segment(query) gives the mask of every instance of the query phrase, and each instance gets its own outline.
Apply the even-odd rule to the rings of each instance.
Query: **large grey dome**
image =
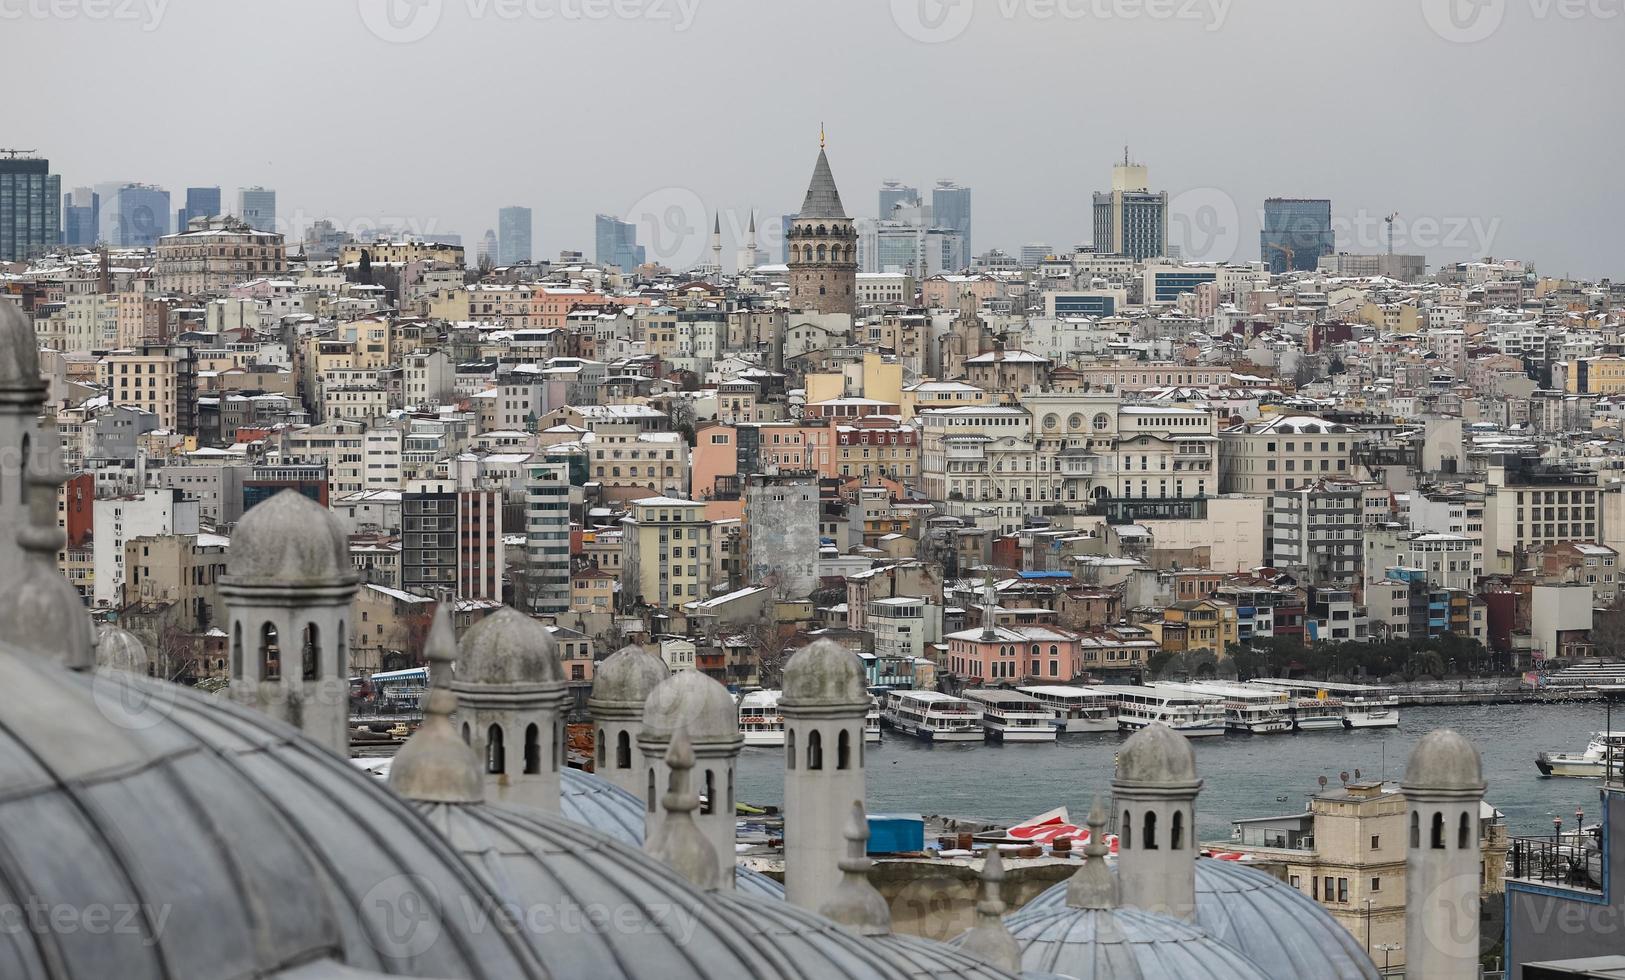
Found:
[[[696,743],[739,739],[735,702],[721,683],[698,671],[680,671],[672,675],[655,687],[646,701],[643,718],[643,731],[645,735],[661,739],[668,739],[681,727],[686,726],[690,739]]]
[[[596,665],[588,708],[600,706],[635,706],[640,709],[656,686],[670,676],[671,671],[664,661],[638,646],[626,646]]]
[[[80,672],[0,646],[0,689],[8,693],[0,723],[0,832],[0,905],[140,910],[120,930],[0,930],[0,976],[13,979],[117,976],[124,980],[260,977],[330,958],[357,969],[420,977],[542,977],[543,973],[527,946],[489,922],[501,913],[493,894],[456,853],[403,802],[337,756],[278,721],[185,688],[117,671]],[[411,914],[413,929],[400,930],[402,913]]]
[[[544,624],[510,607],[503,606],[469,628],[459,646],[455,687],[467,685],[512,685],[564,684],[564,677],[555,640]]]
[[[867,678],[862,662],[855,653],[831,640],[818,640],[796,652],[785,665],[780,707],[808,705],[868,705]]]
[[[809,940],[793,939],[771,925],[790,906],[749,898],[698,892],[676,872],[644,854],[570,822],[532,811],[493,805],[422,804],[420,810],[470,862],[478,866],[530,923],[524,931],[553,975],[561,977],[653,977],[665,980],[720,978],[899,978],[919,975],[895,967],[878,949],[831,923],[824,924],[831,934]],[[578,928],[560,943],[560,930],[589,908],[614,928]]]
[[[1423,735],[1410,755],[1401,786],[1408,791],[1482,792],[1485,788],[1480,755],[1471,742],[1452,729],[1435,729]]]
[[[347,535],[341,522],[331,511],[294,490],[285,490],[249,510],[237,524],[230,541],[225,584],[233,586],[300,586],[355,582],[359,576],[350,561]]]
[[[1019,911],[1005,919],[1008,930],[1022,949],[1023,971],[1058,974],[1079,980],[1260,980],[1266,973],[1240,953],[1210,937],[1206,932],[1180,920],[1128,907],[1105,909],[1080,909],[1066,907]]]
[[[1309,976],[1377,978],[1378,971],[1350,932],[1339,924],[1326,910],[1296,889],[1258,870],[1233,862],[1201,857],[1195,864],[1196,921],[1209,935],[1254,961],[1270,980],[1295,980]],[[1046,890],[1023,907],[1021,912],[1066,908],[1067,881]]]

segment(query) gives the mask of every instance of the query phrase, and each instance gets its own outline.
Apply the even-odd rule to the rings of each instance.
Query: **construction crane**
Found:
[[[0,148],[0,155],[4,155],[11,159],[28,156],[37,153],[37,150],[29,149]]]
[[[1282,253],[1285,260],[1285,265],[1283,272],[1290,272],[1294,271],[1295,249],[1289,245],[1273,243],[1269,243],[1266,248]]]
[[[1385,217],[1387,240],[1387,255],[1393,255],[1393,227],[1395,219],[1400,216],[1398,212],[1394,212]]]

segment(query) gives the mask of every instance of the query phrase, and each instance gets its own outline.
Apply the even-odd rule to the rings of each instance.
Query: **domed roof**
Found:
[[[423,804],[423,815],[500,889],[506,901],[527,913],[524,934],[554,977],[650,977],[683,980],[727,976],[781,978],[907,977],[913,975],[890,965],[884,955],[858,937],[820,919],[823,931],[813,938],[789,936],[776,924],[810,914],[754,896],[699,892],[674,871],[645,854],[571,822],[534,811],[497,805]],[[561,943],[558,931],[572,921],[582,921],[586,909],[614,929],[579,928]]]
[[[555,640],[544,624],[508,606],[503,606],[469,628],[460,643],[455,684],[459,689],[466,685],[563,685],[564,677]]]
[[[8,301],[0,301],[0,390],[36,392],[44,387],[38,361],[39,340],[31,322],[17,305]]]
[[[1078,980],[1180,980],[1197,977],[1207,980],[1255,980],[1264,975],[1260,967],[1198,928],[1180,920],[1128,907],[1109,909],[1062,908],[1026,909],[1005,918],[1008,929],[1022,949],[1023,971],[1059,974]]]
[[[289,488],[250,509],[233,530],[228,551],[226,586],[261,585],[289,586],[345,584],[359,580],[350,560],[347,535],[341,522],[330,510]]]
[[[641,710],[650,693],[672,673],[662,659],[635,645],[624,647],[596,665],[588,706],[623,706],[634,705]]]
[[[53,908],[107,907],[162,911],[163,921],[141,914],[119,930],[0,930],[0,975],[8,978],[268,976],[329,957],[358,970],[422,977],[542,977],[532,952],[506,930],[490,928],[490,916],[500,914],[493,894],[456,853],[403,802],[341,758],[278,721],[181,686],[116,671],[72,672],[51,661],[0,645],[0,782],[8,788],[0,807],[7,859],[0,863],[0,903],[38,902]],[[401,931],[400,916],[409,910],[416,928]]]
[[[1483,792],[1485,786],[1479,752],[1470,741],[1452,729],[1436,729],[1428,732],[1420,739],[1410,756],[1402,782],[1402,790],[1411,791]]]
[[[673,674],[654,688],[646,701],[643,719],[643,735],[659,739],[669,739],[681,726],[686,726],[691,740],[695,742],[726,741],[740,738],[735,704],[726,687],[699,671],[685,670]]]
[[[1374,978],[1379,974],[1352,934],[1302,892],[1261,871],[1235,862],[1203,858],[1195,862],[1196,922],[1206,933],[1255,962],[1269,980],[1292,980],[1311,975]],[[1047,889],[1022,908],[1023,912],[1067,907],[1066,881]]]
[[[1177,733],[1168,726],[1159,722],[1150,724],[1133,734],[1126,742],[1118,754],[1115,783],[1175,784],[1193,783],[1197,781],[1194,752],[1188,738]]]
[[[781,707],[808,705],[868,705],[867,676],[861,661],[855,653],[833,641],[825,639],[816,641],[796,652],[785,665]]]
[[[146,676],[150,662],[143,644],[139,639],[129,632],[113,625],[103,625],[100,629],[95,645],[96,666]]]

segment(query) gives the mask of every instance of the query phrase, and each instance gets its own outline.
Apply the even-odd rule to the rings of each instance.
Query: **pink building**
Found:
[[[711,500],[716,498],[718,480],[725,478],[724,483],[734,483],[733,489],[737,493],[737,431],[733,426],[712,422],[703,424],[697,431],[691,466],[692,496],[697,500]]]
[[[1083,674],[1080,636],[1069,631],[1046,626],[996,627],[991,630],[976,628],[949,634],[946,638],[949,647],[945,667],[971,685],[1032,680],[1048,682],[1065,682]]]

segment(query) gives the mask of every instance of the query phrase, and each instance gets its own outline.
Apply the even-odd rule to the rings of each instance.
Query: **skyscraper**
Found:
[[[154,247],[158,239],[169,233],[169,221],[171,214],[169,192],[161,187],[137,183],[127,183],[118,188],[110,209],[106,196],[102,200],[102,217],[104,228],[110,228],[111,234],[104,233],[102,237],[114,245],[126,247]]]
[[[256,230],[272,232],[276,231],[276,191],[257,186],[241,189],[239,193],[239,217]]]
[[[63,223],[64,229],[63,244],[71,246],[89,246],[97,243],[99,232],[100,197],[91,187],[79,187],[66,194],[63,203]]]
[[[789,266],[792,305],[798,309],[823,313],[854,314],[856,304],[857,236],[853,221],[846,215],[821,139],[820,152],[801,208],[790,231]]]
[[[476,250],[476,265],[482,267],[489,265],[494,266],[498,264],[499,244],[495,231],[487,228]]]
[[[1316,271],[1318,259],[1335,251],[1335,237],[1331,221],[1331,201],[1324,199],[1268,198],[1265,202],[1260,241],[1261,257],[1272,273],[1280,274],[1289,271]]]
[[[938,181],[932,193],[932,219],[936,227],[950,229],[959,232],[964,256],[974,255],[972,248],[972,208],[971,189],[946,179]]]
[[[62,223],[61,207],[63,201],[59,176],[49,173],[48,159],[12,155],[0,158],[0,260],[20,260],[43,253],[60,244]]]
[[[1052,246],[1047,243],[1028,243],[1021,248],[1020,259],[1022,267],[1028,269],[1035,269],[1049,256],[1054,253]]]
[[[884,221],[892,218],[892,210],[898,204],[914,203],[920,201],[920,194],[918,189],[896,180],[885,180],[880,188],[878,202],[879,206],[877,217]]]
[[[1167,229],[1167,193],[1149,191],[1147,169],[1143,164],[1130,163],[1126,148],[1123,163],[1114,166],[1111,191],[1093,194],[1094,245],[1097,251],[1127,256],[1137,261],[1166,256],[1168,252]]]
[[[497,264],[504,266],[530,262],[532,258],[532,242],[533,216],[530,208],[521,206],[510,206],[499,209]]]
[[[186,205],[178,212],[176,232],[185,233],[192,219],[200,217],[214,217],[222,214],[220,186],[212,187],[190,187],[186,189]]]
[[[598,265],[617,268],[629,273],[645,263],[646,248],[636,242],[637,228],[635,224],[625,222],[606,214],[598,214],[595,219],[596,259]]]

